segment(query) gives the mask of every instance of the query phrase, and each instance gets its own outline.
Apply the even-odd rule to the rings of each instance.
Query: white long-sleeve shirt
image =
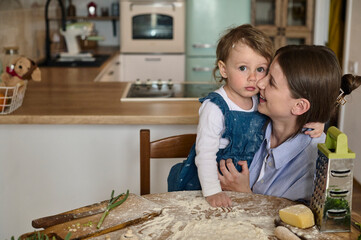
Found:
[[[195,164],[197,165],[198,171],[198,175],[202,189],[203,196],[207,197],[222,191],[218,177],[217,157],[216,155],[219,149],[224,149],[229,143],[228,139],[222,138],[222,134],[225,132],[224,116],[220,108],[215,104],[209,100],[205,100],[202,104],[199,110],[199,121],[197,131]],[[222,96],[231,111],[235,111],[252,112],[257,110],[258,101],[256,96],[252,96],[253,105],[251,109],[245,110],[241,108],[228,98],[228,97],[222,85],[221,89],[214,91]]]

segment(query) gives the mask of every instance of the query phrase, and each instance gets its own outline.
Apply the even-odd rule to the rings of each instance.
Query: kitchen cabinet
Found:
[[[138,80],[142,82],[152,81],[153,82],[160,80],[165,81],[180,82],[184,82],[184,72],[185,58],[183,54],[174,55],[174,54],[166,55],[168,54],[119,54],[112,59],[97,76],[94,81],[97,82],[116,82],[121,81],[134,82]]]
[[[186,23],[186,81],[214,81],[212,77],[212,71],[214,67],[216,59],[216,48],[218,40],[228,28],[233,27],[250,22],[251,10],[251,0],[229,0],[225,1],[219,0],[187,0]]]
[[[252,24],[272,38],[276,49],[283,46],[293,44],[312,44],[313,40],[313,29],[314,7],[314,0],[252,0]]]
[[[121,54],[121,69],[120,67],[121,75],[121,81],[134,82],[138,79],[142,82],[151,81],[156,81],[160,80],[164,81],[183,82],[184,80],[184,71],[185,59],[184,54]]]
[[[115,56],[114,56],[111,60],[97,76],[94,81],[97,82],[112,82],[121,81],[121,76],[120,65],[121,59],[119,54]]]
[[[212,74],[213,69],[215,65],[216,60],[216,56],[206,57],[199,57],[195,56],[197,57],[188,57],[186,63],[187,75],[186,79],[189,81],[201,81],[210,82],[214,81]]]

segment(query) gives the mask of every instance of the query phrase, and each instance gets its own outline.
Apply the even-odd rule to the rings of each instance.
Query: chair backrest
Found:
[[[140,194],[142,195],[150,193],[150,158],[186,158],[189,153],[191,148],[196,140],[196,134],[187,134],[172,136],[150,142],[150,129],[141,129],[140,132]]]

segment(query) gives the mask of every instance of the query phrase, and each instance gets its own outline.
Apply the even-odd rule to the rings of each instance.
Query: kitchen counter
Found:
[[[0,131],[3,136],[0,140],[0,187],[2,195],[0,202],[0,239],[7,239],[33,230],[29,224],[32,219],[79,207],[106,198],[112,190],[120,191],[127,189],[134,193],[139,193],[140,180],[139,171],[139,131],[144,128],[150,129],[152,140],[174,135],[196,132],[199,102],[119,102],[126,82],[93,82],[97,75],[106,68],[104,63],[102,67],[66,68],[54,67],[48,68],[42,67],[42,82],[29,82],[22,107],[8,115],[0,115]],[[167,177],[170,167],[180,159],[164,162],[153,161],[151,181],[151,193],[167,191]],[[114,57],[120,51],[113,50]]]
[[[198,124],[198,111],[200,103],[194,101],[170,102],[143,102],[139,103],[131,102],[120,102],[120,99],[126,85],[126,82],[93,82],[96,77],[110,59],[101,67],[66,68],[58,67],[41,67],[42,77],[41,83],[29,81],[22,107],[10,114],[0,116],[0,124],[134,124]]]

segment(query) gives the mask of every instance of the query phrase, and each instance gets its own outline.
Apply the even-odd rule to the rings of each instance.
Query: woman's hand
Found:
[[[219,192],[219,193],[209,196],[206,197],[207,202],[213,207],[231,207],[232,205],[231,199],[227,196],[227,194],[223,192]]]
[[[224,190],[242,192],[252,192],[250,188],[249,179],[249,172],[247,164],[247,161],[238,161],[240,162],[236,163],[242,167],[242,171],[238,172],[233,163],[231,159],[227,159],[227,161],[223,160],[220,161],[220,170],[223,175],[222,176],[219,172],[218,175],[223,191]]]
[[[325,124],[320,122],[311,122],[306,124],[302,127],[312,129],[312,130],[303,132],[305,133],[305,134],[310,136],[312,138],[316,138],[320,137],[324,130],[324,128]]]

